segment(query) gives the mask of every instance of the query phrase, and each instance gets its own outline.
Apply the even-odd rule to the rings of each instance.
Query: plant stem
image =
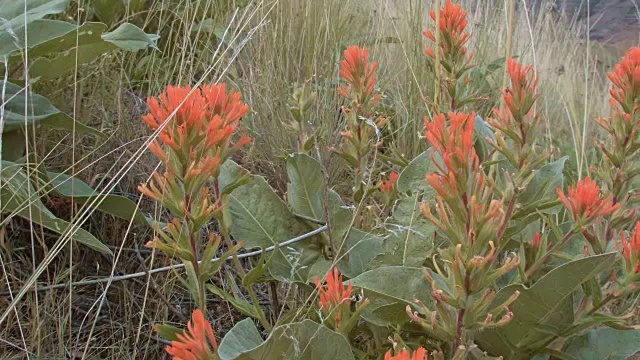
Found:
[[[435,57],[435,72],[434,107],[434,111],[439,113],[438,109],[440,93],[441,80],[440,57],[440,44],[441,40],[440,31],[440,20],[441,0],[435,0],[435,26],[434,30],[435,34],[435,45],[434,49]]]
[[[538,260],[525,272],[525,277],[528,278],[547,260],[550,255],[561,247],[564,246],[575,233],[575,230],[570,230],[563,238],[562,240],[555,245]]]
[[[258,299],[250,283],[246,288],[246,289],[250,296],[254,307],[259,315],[259,320],[262,325],[267,331],[271,331],[271,325],[267,319],[265,314],[261,307],[260,307]],[[230,248],[234,247],[232,242],[225,223],[221,218],[219,221],[219,225],[223,234],[223,238],[226,245]],[[246,273],[242,266],[236,253],[234,252],[232,256],[233,263],[241,278],[245,279]]]
[[[601,301],[595,305],[594,305],[592,309],[587,312],[587,315],[591,315],[600,309],[605,305],[616,298],[616,296],[612,293],[611,293],[608,295]]]

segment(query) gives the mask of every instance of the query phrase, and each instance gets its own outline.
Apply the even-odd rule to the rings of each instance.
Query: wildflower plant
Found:
[[[583,358],[583,348],[597,348],[614,338],[625,337],[616,352],[632,355],[640,346],[640,327],[631,320],[640,284],[640,223],[637,211],[637,151],[640,146],[640,49],[631,49],[609,76],[612,83],[610,116],[595,119],[609,135],[600,146],[604,161],[581,179],[565,179],[565,158],[549,150],[542,136],[539,81],[533,67],[510,58],[504,60],[508,82],[496,96],[495,109],[482,111],[480,94],[470,74],[477,67],[467,46],[472,36],[463,6],[447,0],[443,8],[432,10],[426,35],[431,69],[444,73],[423,124],[425,150],[398,172],[393,171],[379,178],[377,203],[383,210],[370,228],[356,228],[356,216],[325,180],[322,164],[307,153],[310,138],[305,119],[316,98],[307,86],[296,89],[290,109],[293,119],[288,125],[298,135],[297,153],[286,157],[287,179],[286,203],[263,177],[252,176],[229,158],[251,139],[238,133],[241,119],[249,111],[237,92],[228,91],[224,85],[209,85],[198,88],[170,88],[157,99],[149,99],[151,112],[143,118],[159,136],[149,147],[165,166],[141,191],[167,208],[173,217],[148,246],[179,256],[188,270],[185,280],[199,305],[186,332],[158,325],[159,332],[174,341],[166,351],[177,359],[226,358],[251,359],[332,357],[342,359],[478,359]],[[376,87],[376,64],[365,47],[349,46],[339,66],[344,85],[335,90],[346,102],[342,108],[345,122],[339,150],[314,139],[316,148],[330,148],[354,169],[354,201],[364,199],[364,175],[386,167],[375,154],[380,145],[377,132],[386,120],[375,118],[380,92]],[[237,323],[219,343],[205,317],[207,305],[206,288],[251,318]],[[225,260],[232,260],[245,290],[228,294],[209,282]],[[279,317],[275,324],[267,320],[251,285],[259,281],[271,283]],[[262,255],[249,271],[238,261],[239,239]],[[287,287],[287,303],[279,306],[277,286]],[[213,221],[217,230],[205,234],[204,227]],[[214,259],[224,239],[227,252]]]

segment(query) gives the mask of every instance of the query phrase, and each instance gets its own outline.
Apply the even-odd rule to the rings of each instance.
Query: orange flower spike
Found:
[[[411,351],[407,349],[402,350],[396,353],[396,355],[392,355],[392,351],[390,349],[385,355],[384,360],[428,360],[428,355],[426,349],[422,347],[420,347],[411,354]]]
[[[614,101],[612,102],[615,106],[615,102],[619,103],[627,114],[636,110],[632,107],[639,105],[640,93],[640,47],[635,47],[630,49],[622,60],[615,66],[614,71],[607,74],[613,84],[610,93]]]
[[[528,66],[524,67],[514,59],[508,59],[507,64],[507,69],[511,82],[511,88],[505,91],[503,95],[503,99],[505,103],[510,110],[514,117],[518,116],[523,117],[528,114],[534,102],[540,96],[536,93],[538,81],[532,66]]]
[[[465,46],[470,38],[470,34],[465,30],[468,24],[467,15],[460,4],[454,4],[451,0],[447,0],[444,8],[440,9],[440,21],[438,25],[439,30],[445,38],[440,45],[444,55],[455,56],[457,52],[462,55],[466,55],[466,50]],[[426,30],[423,34],[428,39],[435,43],[436,39],[432,30]],[[430,58],[435,58],[434,48],[428,47],[425,51]],[[436,13],[433,9],[429,15],[434,22],[436,19]],[[471,59],[469,58],[467,62]]]
[[[627,238],[624,232],[621,235],[622,250],[621,253],[624,258],[634,273],[640,273],[640,221],[636,222],[634,232]]]
[[[541,236],[539,232],[536,232],[534,235],[532,244],[535,248],[539,248],[541,245],[542,241]]]
[[[393,171],[389,174],[389,175],[388,179],[384,181],[381,181],[380,186],[380,190],[384,192],[392,192],[394,189],[396,185],[399,178],[399,174],[397,172]]]
[[[608,215],[618,209],[619,204],[613,204],[612,195],[604,198],[602,193],[596,182],[590,179],[590,176],[578,182],[577,186],[569,186],[567,195],[559,188],[556,190],[560,200],[569,211],[575,221],[587,221],[592,220],[598,217]]]
[[[369,63],[369,49],[356,46],[349,46],[344,53],[344,58],[340,63],[340,76],[349,83],[349,87],[340,87],[337,92],[342,96],[350,98],[355,96],[359,106],[374,105],[379,101],[379,95],[374,95],[374,89],[376,82],[375,70],[379,67],[377,62]]]
[[[320,300],[319,302],[320,308],[326,311],[333,307],[344,303],[349,304],[351,300],[351,295],[353,288],[351,283],[345,288],[342,280],[342,276],[336,267],[326,275],[326,285],[323,286],[321,280],[316,278],[315,283],[317,288],[320,293]]]
[[[166,346],[167,353],[172,356],[173,360],[211,360],[217,350],[218,346],[211,324],[205,318],[201,310],[198,309],[193,312],[192,318],[188,324],[188,330],[182,333],[177,335],[178,340],[172,341],[170,346]]]

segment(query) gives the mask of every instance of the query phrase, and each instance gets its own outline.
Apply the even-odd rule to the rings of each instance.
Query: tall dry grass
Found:
[[[336,97],[339,59],[344,48],[354,43],[371,47],[371,57],[380,62],[379,85],[384,93],[383,103],[392,123],[386,141],[408,159],[423,150],[423,117],[429,115],[424,99],[433,95],[433,74],[427,66],[422,32],[427,22],[429,2],[416,0],[285,0],[253,1],[237,10],[232,0],[224,8],[218,0],[179,0],[177,5],[169,0],[154,0],[146,11],[127,16],[160,32],[162,52],[147,51],[139,54],[117,53],[106,56],[59,81],[47,83],[40,90],[52,98],[58,107],[111,135],[106,142],[98,144],[78,136],[50,132],[32,134],[31,151],[51,169],[71,170],[92,185],[113,183],[113,190],[138,201],[136,186],[145,180],[157,164],[140,150],[148,132],[139,119],[144,112],[144,97],[156,94],[169,83],[183,84],[224,80],[241,90],[252,110],[247,122],[255,143],[239,160],[253,172],[266,174],[281,191],[286,181],[280,156],[295,150],[295,135],[284,131],[281,122],[289,116],[287,106],[294,84],[308,81],[318,94],[308,126],[320,136],[324,145],[336,145],[339,140],[341,98]],[[41,231],[27,221],[13,221],[0,229],[1,261],[0,310],[5,308],[44,262],[48,264],[36,279],[41,291],[28,290],[0,329],[0,358],[159,358],[163,345],[150,328],[154,322],[183,321],[190,308],[189,297],[172,273],[115,282],[48,289],[48,285],[132,273],[170,264],[172,259],[158,258],[142,245],[151,235],[151,230],[96,213],[87,217],[83,226],[107,243],[119,256],[117,262],[69,243],[57,256],[48,251],[58,237]],[[573,171],[584,173],[593,159],[589,152],[596,131],[590,118],[607,112],[606,96],[608,88],[605,71],[620,56],[614,48],[588,41],[588,28],[556,13],[544,11],[535,14],[520,8],[516,14],[512,55],[534,65],[541,79],[540,111],[547,130],[543,143],[570,151]],[[467,2],[476,64],[483,67],[504,55],[509,24],[503,1],[477,1]],[[338,190],[344,173],[344,164],[323,146],[317,150]],[[227,303],[211,303],[221,335],[239,318]],[[53,198],[47,204],[62,216],[77,216],[79,209]],[[503,78],[499,71],[488,78],[488,92],[496,96]],[[148,213],[159,217],[163,214],[150,203],[140,203]],[[206,27],[208,18],[227,26],[222,28]],[[479,109],[485,117],[494,98],[487,99],[487,108]],[[76,8],[70,10],[71,17],[80,13]],[[264,288],[263,300],[270,300]]]

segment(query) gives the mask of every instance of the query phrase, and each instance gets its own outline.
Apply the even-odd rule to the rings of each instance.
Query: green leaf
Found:
[[[336,359],[345,360],[354,359],[350,344],[344,336],[308,319],[301,322],[287,324],[275,327],[268,339],[259,346],[251,350],[242,352],[239,356],[226,359],[250,360],[277,359],[314,360],[332,360]]]
[[[154,34],[148,34],[133,24],[128,23],[124,23],[114,30],[114,31],[102,34],[102,39],[115,45],[119,48],[129,51],[135,52],[136,51],[145,49],[149,47],[151,48],[158,49],[155,42],[158,40],[159,36]]]
[[[78,133],[87,133],[101,137],[105,136],[99,131],[75,121],[65,114],[61,112],[50,103],[45,97],[29,92],[27,98],[27,93],[25,89],[10,82],[3,82],[0,86],[5,86],[5,98],[8,99],[5,108],[3,133],[23,128],[25,124],[30,125],[38,124],[72,130],[75,122],[75,128]],[[27,101],[25,108],[25,100]]]
[[[99,20],[108,24],[112,24],[123,15],[126,11],[125,4],[123,0],[91,0],[89,3],[89,8],[95,15]]]
[[[387,266],[408,266],[410,267],[421,266],[429,256],[434,247],[433,240],[436,229],[434,225],[424,218],[420,210],[420,199],[422,194],[419,192],[414,192],[412,196],[407,197],[403,197],[396,202],[393,211],[393,216],[384,224],[388,234],[383,240],[381,254],[375,258],[370,267],[373,268]]]
[[[26,45],[27,49],[32,49],[52,39],[60,37],[76,29],[78,27],[71,23],[56,20],[42,19],[31,22],[28,26],[28,35]],[[15,55],[18,50],[23,50],[25,47],[24,30],[12,35],[6,33],[0,32],[0,57]],[[31,51],[29,55],[31,56]]]
[[[230,202],[225,210],[227,222],[233,236],[238,241],[244,241],[246,248],[252,248],[265,247],[277,244],[303,234],[312,230],[308,225],[291,213],[287,206],[272,189],[263,177],[252,176],[250,182],[235,189],[230,195]],[[320,243],[310,238],[286,247],[279,247],[275,250],[270,269],[272,276],[282,281],[299,281],[306,282],[310,266],[315,263],[321,255]],[[230,174],[221,174],[221,187],[225,186],[229,180],[234,176]],[[228,166],[225,170],[236,171],[233,166]]]
[[[69,0],[7,0],[0,3],[0,19],[3,20],[0,26],[0,59],[11,54],[15,50],[22,48],[24,41],[24,27],[49,15],[58,14],[64,12],[68,5]],[[60,31],[52,26],[51,33],[54,34]],[[44,33],[36,33],[34,38],[37,39]],[[27,46],[30,46],[28,41]],[[29,37],[31,37],[30,30]]]
[[[75,27],[62,36],[53,38],[37,46],[30,51],[30,57],[39,57],[29,66],[29,73],[33,78],[37,78],[41,80],[54,78],[76,69],[78,65],[89,63],[103,54],[116,49],[115,45],[103,40],[101,36],[106,29],[106,25],[102,23],[91,22],[87,22],[78,27]],[[44,55],[52,54],[54,56],[44,57]]]
[[[237,310],[245,315],[255,318],[259,317],[256,308],[247,301],[240,296],[236,294],[231,294],[213,285],[207,285],[206,287],[211,293],[224,300],[228,302]]]
[[[1,212],[9,215],[5,220],[6,221],[15,215],[31,221],[59,234],[64,234],[71,226],[74,233],[71,239],[99,251],[107,254],[111,254],[110,249],[84,229],[77,228],[70,223],[58,218],[43,204],[35,190],[32,186],[26,174],[21,167],[13,163],[6,161],[2,161],[2,169],[0,176],[2,181],[0,189],[0,199],[2,203]]]
[[[178,340],[177,335],[181,334],[185,331],[181,329],[167,324],[157,324],[153,327],[155,332],[157,332],[159,336],[166,339],[170,341],[173,341]]]
[[[261,335],[252,319],[247,318],[235,324],[233,328],[225,335],[220,344],[218,350],[218,354],[221,360],[228,360],[235,359],[245,352],[247,352],[261,345],[263,341]]]
[[[134,202],[127,198],[122,196],[102,193],[93,189],[87,184],[81,180],[62,173],[46,172],[49,178],[53,189],[58,194],[68,198],[72,197],[80,203],[85,203],[89,202],[90,205],[101,211],[118,217],[130,221],[132,220],[140,224],[146,225],[151,221],[145,217]]]
[[[431,288],[429,282],[427,281],[421,268],[398,266],[389,266],[368,271],[352,279],[353,286],[364,289],[384,297],[401,301],[407,303],[414,304],[413,300],[416,298],[427,304],[431,302],[431,298],[430,294]]]
[[[294,212],[317,220],[324,221],[325,216],[324,205],[324,177],[322,173],[321,165],[316,160],[305,154],[294,154],[288,156],[286,166],[289,182],[287,185],[288,200]]]
[[[562,188],[564,181],[563,170],[568,157],[565,156],[554,162],[549,163],[536,170],[533,178],[524,191],[519,196],[519,200],[525,204],[530,204],[542,201],[549,201],[557,198],[556,189],[558,188]]]
[[[421,191],[427,192],[427,198],[432,198],[433,190],[428,184],[425,177],[430,173],[434,171],[435,168],[432,162],[431,155],[434,152],[430,149],[415,157],[400,174],[397,185],[398,192],[403,193]]]
[[[23,131],[19,129],[7,132],[0,134],[2,137],[2,154],[1,159],[11,161],[15,161],[24,156],[26,149],[25,135]]]
[[[616,253],[608,253],[589,257],[569,262],[554,269],[544,276],[529,289],[521,285],[512,285],[502,289],[498,292],[491,307],[502,305],[516,291],[520,291],[520,296],[513,302],[509,308],[514,314],[514,319],[506,325],[499,328],[486,330],[478,336],[477,341],[479,347],[493,355],[501,355],[511,359],[524,359],[529,357],[530,346],[550,336],[554,336],[570,325],[570,322],[556,322],[560,319],[572,319],[573,314],[569,315],[566,311],[573,311],[572,306],[568,307],[567,303],[575,290],[584,282],[605,271],[614,263]]]
[[[369,267],[374,258],[380,254],[383,240],[378,236],[374,234],[364,232],[357,229],[351,229],[347,239],[347,258],[342,260],[338,263],[338,267],[341,273],[350,278],[356,277],[366,271]]]
[[[640,353],[640,330],[617,330],[609,328],[600,328],[588,332],[580,336],[571,339],[568,344],[565,353],[572,355],[579,359],[586,360],[626,360],[636,354]]]

